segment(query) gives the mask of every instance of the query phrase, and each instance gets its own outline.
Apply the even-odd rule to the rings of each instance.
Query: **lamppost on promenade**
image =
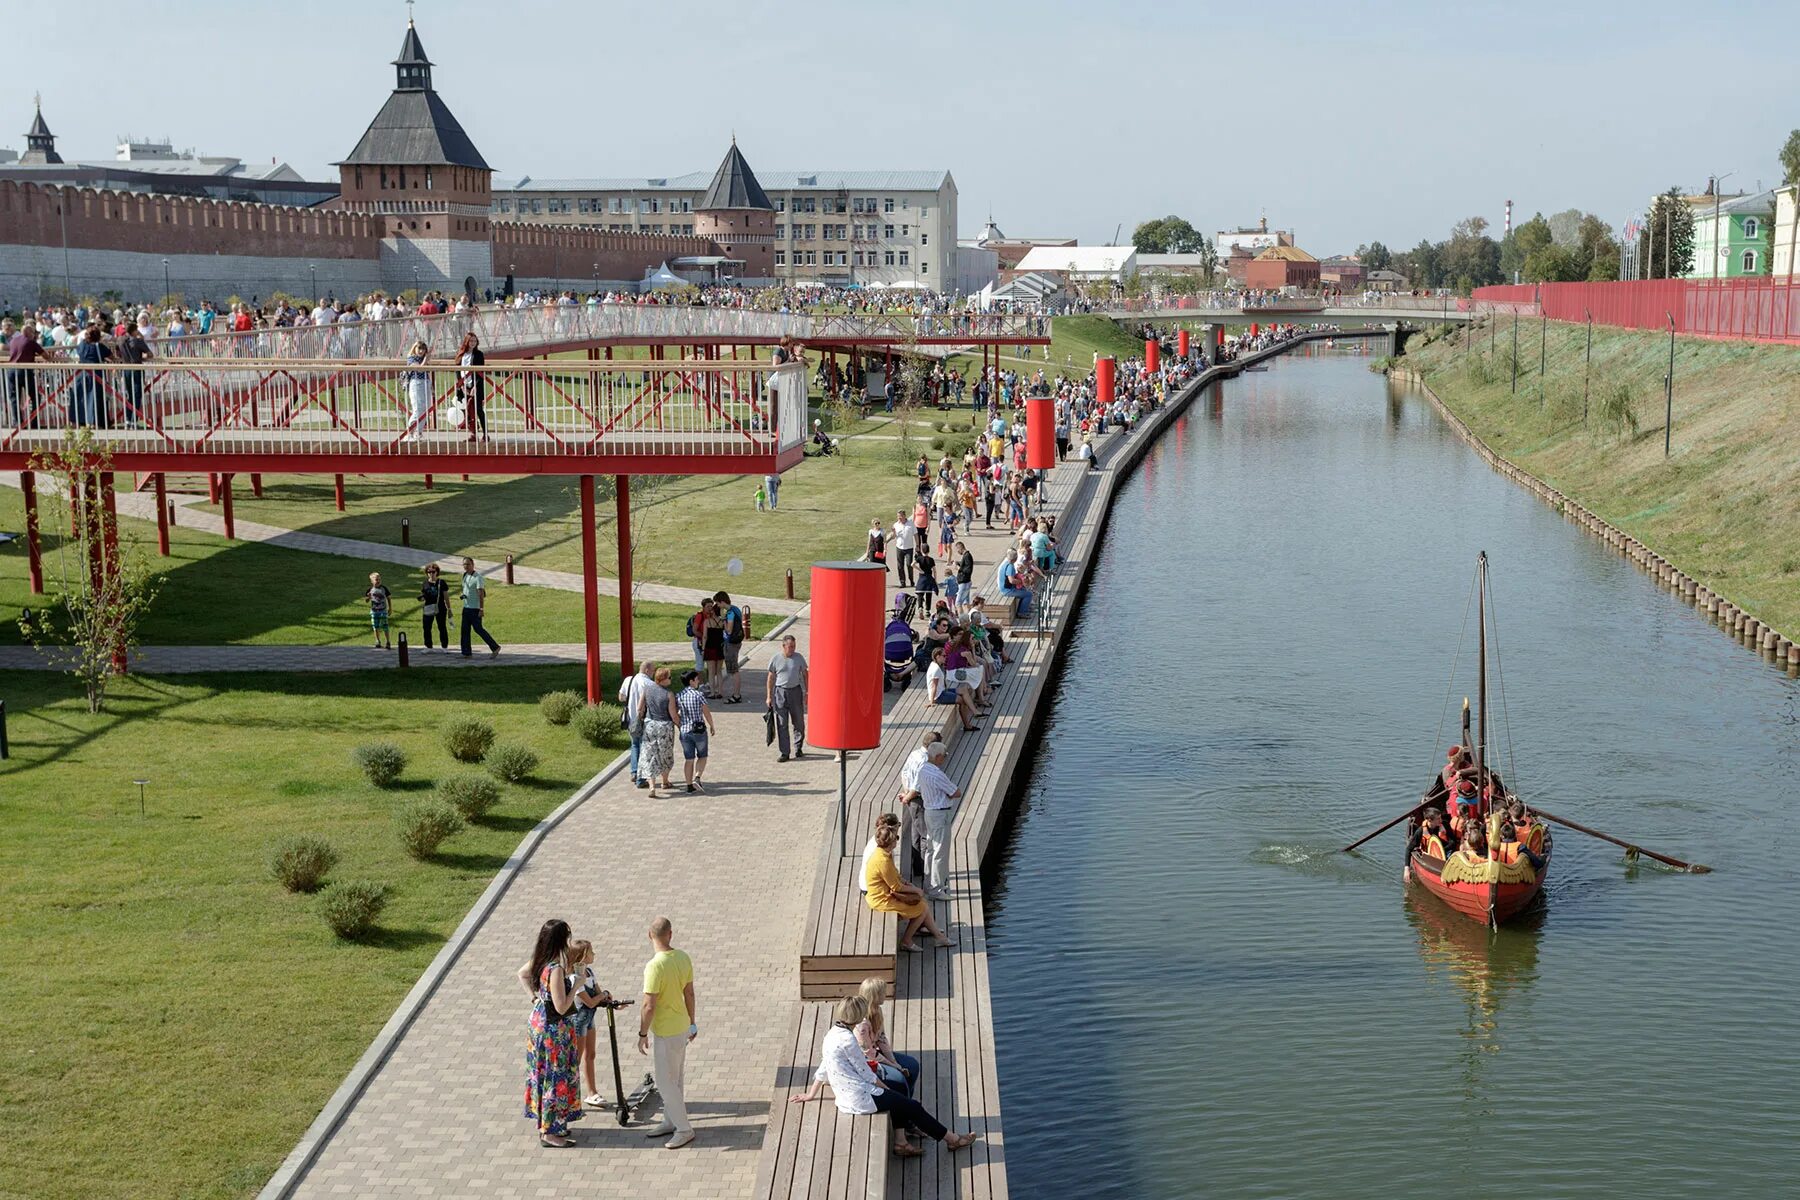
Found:
[[[165,283],[164,296],[165,304],[173,293],[170,284],[169,259],[165,257],[161,259]]]
[[[309,264],[309,270],[311,277],[311,285],[309,297],[316,302],[318,298],[316,280],[316,264]]]
[[[1728,172],[1723,175],[1716,175],[1713,179],[1714,209],[1714,230],[1713,261],[1711,275],[1714,280],[1723,278],[1721,262],[1724,258],[1720,236],[1721,204],[1722,182],[1736,172]]]

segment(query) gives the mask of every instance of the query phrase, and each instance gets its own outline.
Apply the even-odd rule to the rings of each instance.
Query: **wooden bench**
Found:
[[[888,1119],[880,1115],[856,1116],[839,1112],[830,1097],[801,1105],[789,1104],[788,1099],[811,1086],[823,1038],[831,1023],[830,1004],[800,1004],[790,1031],[790,1052],[778,1069],[753,1195],[756,1200],[886,1200],[892,1131]]]

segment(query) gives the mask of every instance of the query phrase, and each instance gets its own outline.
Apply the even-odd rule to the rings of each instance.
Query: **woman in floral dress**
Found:
[[[569,1013],[576,1001],[568,986],[570,927],[563,919],[549,919],[540,929],[530,962],[519,970],[519,981],[534,998],[526,1056],[525,1116],[536,1120],[541,1145],[560,1149],[576,1144],[569,1136],[568,1121],[579,1105],[577,1074],[579,1058]]]

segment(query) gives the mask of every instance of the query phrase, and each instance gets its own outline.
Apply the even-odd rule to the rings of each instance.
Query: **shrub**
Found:
[[[586,703],[584,695],[576,690],[563,690],[548,693],[540,698],[540,712],[549,724],[557,726],[567,725]]]
[[[453,758],[463,762],[480,762],[494,743],[495,733],[491,724],[478,718],[462,718],[453,721],[445,727],[443,736],[446,747]]]
[[[269,867],[272,875],[287,891],[309,893],[318,890],[325,876],[338,860],[338,853],[325,839],[312,835],[295,835],[284,838],[275,844],[269,855]]]
[[[1597,409],[1599,420],[1603,426],[1620,435],[1628,434],[1635,436],[1639,430],[1639,419],[1636,410],[1636,398],[1628,382],[1617,381],[1601,392]]]
[[[397,830],[401,843],[410,856],[423,860],[434,854],[442,843],[461,829],[464,823],[456,810],[448,804],[436,799],[413,800],[400,807],[396,813]]]
[[[512,784],[529,777],[539,764],[538,755],[529,747],[519,742],[507,742],[496,745],[487,756],[486,764],[488,771],[496,778]]]
[[[492,779],[476,771],[463,771],[440,780],[436,793],[438,800],[449,805],[465,820],[472,821],[484,815],[498,802],[501,793],[499,785]]]
[[[623,732],[620,723],[620,710],[617,706],[602,704],[586,706],[574,716],[572,723],[577,733],[592,746],[600,747]]]
[[[363,880],[336,883],[326,891],[320,905],[321,916],[336,935],[344,939],[356,939],[373,927],[389,898],[389,890],[385,885]]]
[[[369,781],[377,787],[388,787],[398,779],[406,764],[406,756],[400,747],[390,742],[376,742],[359,746],[352,752],[355,763]]]

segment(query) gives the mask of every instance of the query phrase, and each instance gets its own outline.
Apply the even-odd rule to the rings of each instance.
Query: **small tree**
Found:
[[[26,639],[82,682],[91,713],[102,712],[111,677],[124,671],[131,652],[138,647],[138,630],[163,582],[136,544],[120,540],[117,519],[104,502],[104,488],[111,480],[111,456],[88,428],[71,429],[60,448],[33,456],[32,468],[57,480],[54,497],[39,510],[38,525],[45,507],[66,515],[74,534],[59,544],[60,595],[45,608],[26,611],[18,621]]]

